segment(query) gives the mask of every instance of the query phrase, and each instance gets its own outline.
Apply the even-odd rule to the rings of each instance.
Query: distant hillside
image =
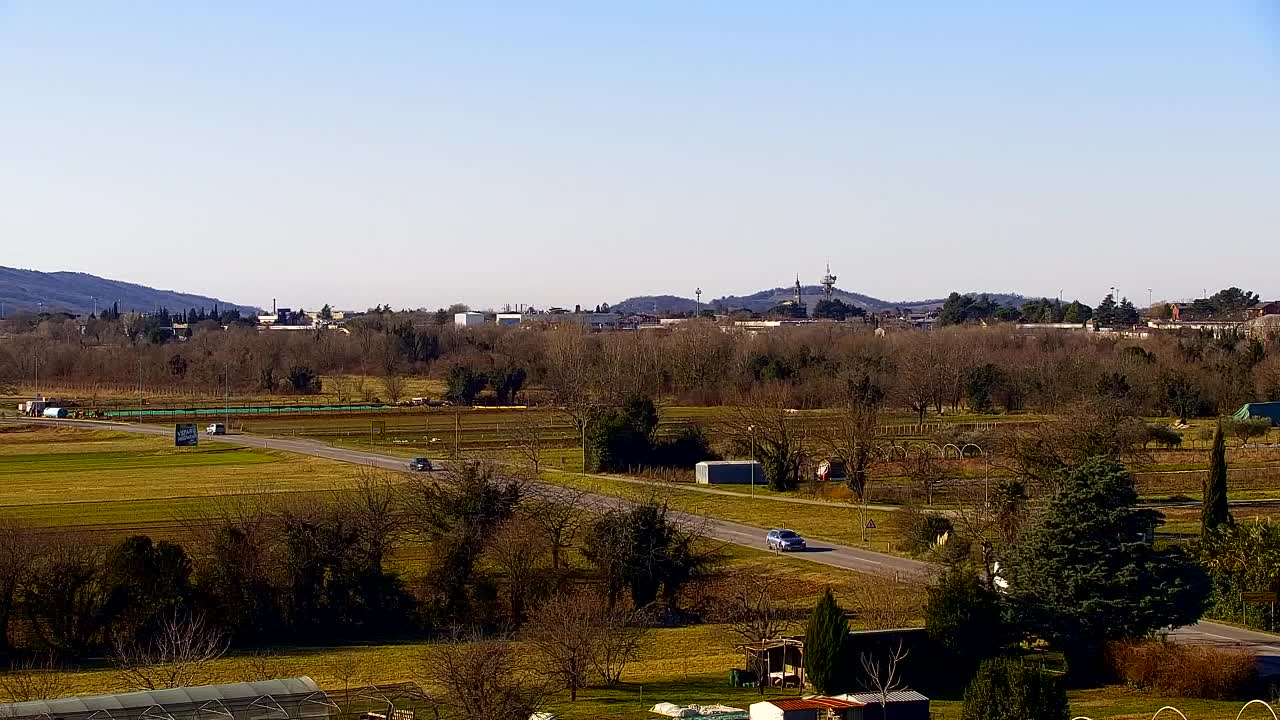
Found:
[[[755,312],[764,312],[782,302],[792,299],[794,287],[780,287],[742,296],[729,296],[713,299],[704,299],[702,307],[720,310],[745,309]],[[624,313],[655,313],[662,315],[693,312],[698,305],[695,299],[669,295],[631,297],[610,307],[613,311]],[[892,302],[836,288],[833,295],[844,302],[872,312],[898,308],[922,312],[934,310],[942,306],[943,298],[898,302]],[[816,285],[802,286],[802,299],[811,309],[823,296],[823,287]],[[1027,300],[1022,295],[1002,293],[987,293],[993,301],[1007,305],[1020,305]]]
[[[242,313],[256,312],[256,308],[209,297],[156,289],[136,284],[106,279],[83,273],[67,272],[46,273],[37,271],[0,267],[0,298],[6,316],[18,310],[37,310],[42,302],[46,311],[61,310],[84,315],[93,310],[95,296],[100,310],[118,301],[120,311],[151,311],[158,306],[174,311],[201,308],[212,310],[215,304],[222,309],[239,309]]]

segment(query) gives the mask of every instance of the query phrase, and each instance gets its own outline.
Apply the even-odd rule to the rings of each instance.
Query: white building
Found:
[[[469,327],[482,325],[484,322],[484,313],[469,311],[465,312],[456,313],[454,317],[455,327]]]
[[[510,327],[518,326],[524,321],[524,315],[521,313],[498,313],[496,317],[497,326]]]

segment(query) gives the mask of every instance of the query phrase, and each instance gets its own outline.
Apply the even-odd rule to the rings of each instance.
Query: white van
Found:
[[[221,423],[212,423],[207,426],[206,433],[212,435],[225,435],[226,433],[225,425]]]

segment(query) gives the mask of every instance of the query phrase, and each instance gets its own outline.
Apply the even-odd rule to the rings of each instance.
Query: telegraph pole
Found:
[[[142,359],[139,355],[138,364],[138,422],[142,424],[143,387],[143,380]]]

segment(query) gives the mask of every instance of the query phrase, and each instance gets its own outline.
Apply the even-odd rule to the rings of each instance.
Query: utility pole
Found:
[[[454,459],[456,460],[460,458],[460,417],[459,413],[455,412],[455,444]]]
[[[587,424],[585,418],[582,424],[582,468],[581,473],[584,478],[587,472],[587,462],[586,441],[586,437],[585,433]]]
[[[142,359],[139,355],[138,364],[138,422],[142,424],[143,387],[143,378]]]
[[[750,445],[751,449],[750,456],[750,475],[751,497],[754,498],[755,472],[755,440],[754,425],[750,425],[748,429],[750,437]]]
[[[38,379],[38,352],[33,352],[33,371],[34,399],[39,400]]]
[[[224,432],[230,432],[229,413],[229,363],[224,364]]]

